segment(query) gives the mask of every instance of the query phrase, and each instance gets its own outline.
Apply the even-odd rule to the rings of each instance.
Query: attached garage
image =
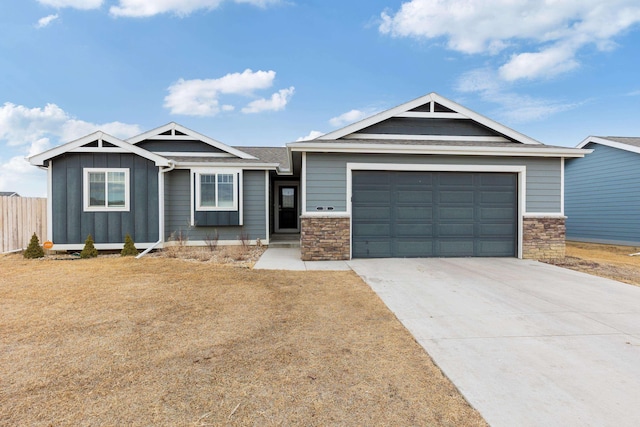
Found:
[[[516,173],[404,171],[367,171],[352,171],[352,257],[357,258],[411,257],[517,257],[518,239],[518,181]]]

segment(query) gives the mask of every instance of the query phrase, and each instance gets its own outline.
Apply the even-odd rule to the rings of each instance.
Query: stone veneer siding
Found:
[[[301,260],[306,261],[331,260],[346,260],[350,259],[350,216],[309,216],[303,215],[301,218]]]
[[[566,234],[565,221],[565,217],[524,217],[523,222],[523,258],[528,259],[535,259],[540,260],[565,258],[565,240]]]

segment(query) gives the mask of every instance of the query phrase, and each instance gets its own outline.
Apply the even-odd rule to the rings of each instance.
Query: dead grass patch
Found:
[[[566,258],[563,260],[559,260],[552,262],[556,265],[572,269],[631,284],[640,286],[640,256],[629,256],[630,254],[640,252],[640,247],[632,246],[611,245],[577,242],[567,242],[566,247]]]
[[[440,425],[457,426],[486,425],[376,295],[353,272],[304,272],[258,271],[157,257],[139,259],[113,257],[67,261],[32,261],[13,255],[0,257],[0,379],[0,425],[292,425]]]

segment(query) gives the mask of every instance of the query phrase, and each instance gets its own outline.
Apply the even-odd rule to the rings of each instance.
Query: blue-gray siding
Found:
[[[640,154],[614,148],[598,144],[590,144],[583,148],[595,149],[592,153],[583,158],[567,160],[565,182],[565,204],[567,239],[573,240],[602,243],[640,245]]]
[[[213,153],[222,153],[222,150],[200,141],[180,140],[146,140],[136,144],[139,147],[154,152],[184,152]]]
[[[125,234],[130,234],[136,243],[147,243],[159,240],[158,189],[158,169],[153,162],[133,154],[107,153],[67,153],[52,160],[52,235],[54,244],[83,244],[88,234],[91,234],[96,243],[123,243]],[[83,168],[128,168],[130,172],[130,210],[126,212],[84,212],[83,197]]]
[[[190,227],[191,211],[190,206],[191,200],[190,171],[177,169],[166,174],[165,179],[165,239],[169,240],[178,233],[182,232],[190,241],[202,241],[213,235],[217,231],[220,240],[238,240],[240,235],[245,233],[250,241],[259,238],[264,241],[267,237],[266,210],[265,171],[243,171],[243,227],[231,226]]]
[[[526,213],[561,213],[561,160],[557,158],[537,158],[525,157],[521,158],[505,157],[405,155],[365,154],[335,154],[307,153],[306,174],[306,207],[308,212],[317,211],[317,207],[333,207],[335,212],[346,212],[346,166],[347,162],[368,163],[428,164],[485,165],[512,166],[526,166]]]
[[[453,136],[501,136],[500,134],[471,120],[447,119],[400,118],[391,118],[363,129],[358,132],[366,134],[412,135],[430,135]]]

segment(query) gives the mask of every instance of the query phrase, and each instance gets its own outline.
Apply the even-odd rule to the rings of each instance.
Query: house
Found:
[[[565,222],[563,202],[564,158],[582,158],[589,150],[547,146],[434,93],[432,93],[309,141],[293,142],[284,147],[231,147],[173,122],[125,141],[98,132],[29,158],[31,164],[48,169],[50,236],[55,249],[81,249],[86,236],[92,233],[98,249],[121,249],[126,232],[131,234],[139,248],[164,246],[176,238],[203,245],[217,233],[220,244],[231,244],[246,240],[268,244],[273,234],[300,233],[302,259],[307,260],[348,259],[352,257],[490,256],[550,258],[564,255]]]
[[[9,191],[10,192],[0,191],[0,197],[20,197],[20,195],[18,193]]]
[[[640,245],[640,137],[606,137],[590,136],[578,144],[577,148],[593,150],[592,154],[582,158],[570,159],[566,164],[565,202],[567,215],[567,239],[575,241],[628,245]]]

